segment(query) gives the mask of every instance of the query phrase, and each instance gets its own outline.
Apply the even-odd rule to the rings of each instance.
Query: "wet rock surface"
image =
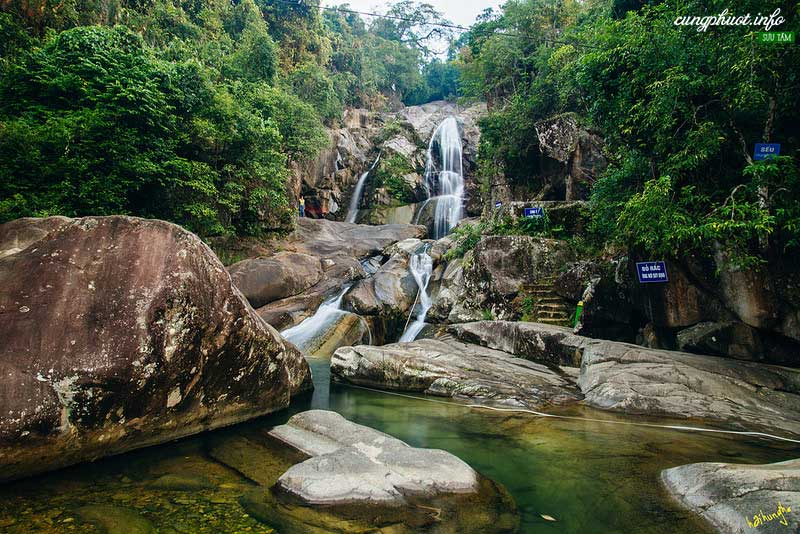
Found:
[[[359,261],[382,253],[383,249],[396,242],[408,239],[424,237],[426,229],[421,226],[402,224],[374,226],[305,218],[300,218],[296,233],[283,240],[273,244],[272,250],[255,259],[249,259],[229,267],[235,282],[241,281],[248,288],[251,284],[269,291],[274,295],[278,292],[276,288],[293,295],[271,301],[256,309],[259,316],[275,328],[282,330],[296,325],[306,318],[312,316],[324,300],[341,290],[343,286],[368,275]],[[304,262],[298,265],[298,272],[287,277],[297,281],[290,284],[279,272],[293,270],[293,257],[310,258],[307,263],[313,268],[303,269]],[[252,292],[248,298],[254,298],[256,305],[264,301]],[[315,265],[320,265],[321,274],[316,277]],[[282,269],[275,269],[271,266],[278,262]],[[303,287],[298,293],[293,290]]]
[[[772,464],[750,465],[719,463],[696,463],[664,470],[661,477],[668,490],[679,503],[701,516],[722,533],[742,534],[748,532],[783,533],[797,531],[800,526],[800,460],[791,460]]]
[[[549,405],[566,404],[580,400],[581,396],[570,379],[543,365],[527,361],[496,350],[452,340],[422,339],[409,343],[397,343],[378,347],[360,346],[339,348],[331,358],[331,374],[337,380],[384,389],[418,392],[445,397],[467,398],[486,403],[507,406],[538,408]]]
[[[48,220],[23,220],[0,226],[0,241],[4,247],[0,265],[0,335],[5,340],[0,349],[0,479],[10,479],[169,440],[262,415],[287,406],[292,395],[311,387],[309,368],[301,354],[256,316],[212,251],[194,235],[170,223],[119,216]]]

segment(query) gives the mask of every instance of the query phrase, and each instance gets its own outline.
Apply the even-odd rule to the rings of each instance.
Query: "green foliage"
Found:
[[[373,23],[369,28],[358,15],[322,11],[309,4],[245,0],[230,2],[218,0],[85,3],[81,0],[59,2],[8,0],[0,12],[0,222],[25,215],[129,214],[169,219],[206,236],[257,235],[291,229],[295,214],[286,192],[291,163],[312,158],[330,142],[321,121],[333,124],[342,116],[344,105],[381,107],[418,93],[424,86],[425,20],[408,21],[392,29]],[[389,160],[383,182],[397,202],[413,201],[413,192],[401,177],[411,169]],[[428,5],[405,2],[394,11],[433,14]],[[437,76],[443,84],[450,79],[445,71]]]
[[[415,200],[415,194],[413,188],[402,176],[415,172],[406,158],[399,154],[394,154],[381,159],[375,171],[374,180],[375,187],[386,187],[390,197],[399,205],[411,203]]]
[[[608,170],[594,182],[591,194],[592,218],[590,229],[596,244],[615,243],[639,247],[652,254],[709,254],[720,247],[734,262],[752,265],[795,248],[799,242],[797,159],[800,94],[797,90],[800,56],[796,47],[774,47],[756,43],[755,29],[742,27],[711,28],[706,32],[672,24],[678,16],[723,11],[739,14],[763,12],[763,5],[749,0],[680,3],[628,2],[550,3],[538,0],[515,0],[505,5],[501,13],[488,12],[461,40],[462,92],[489,101],[491,112],[481,123],[480,171],[485,181],[503,173],[516,186],[539,174],[540,153],[534,126],[539,119],[567,111],[576,112],[583,122],[600,131],[607,142]],[[750,162],[754,143],[771,141],[781,142],[784,158],[762,163]],[[554,39],[550,41],[511,37],[511,33]],[[796,17],[796,6],[783,16]]]
[[[448,261],[464,257],[466,253],[473,249],[478,243],[486,227],[486,223],[477,223],[473,224],[465,223],[456,227],[451,234],[451,238],[454,240],[454,244],[445,252],[444,258]]]
[[[288,160],[312,157],[328,140],[312,107],[271,84],[276,75],[275,49],[261,19],[227,17],[240,14],[242,3],[238,8],[226,7],[216,14],[219,25],[198,26],[188,13],[157,4],[150,13],[141,15],[151,30],[145,38],[123,26],[82,26],[56,33],[31,50],[17,50],[0,85],[0,221],[26,215],[97,215],[121,213],[168,219],[204,235],[253,234],[291,228],[293,212],[285,196]],[[169,43],[165,48],[148,44]]]

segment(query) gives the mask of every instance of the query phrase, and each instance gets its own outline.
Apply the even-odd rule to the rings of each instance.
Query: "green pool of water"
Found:
[[[271,532],[270,527],[249,516],[239,503],[241,496],[256,487],[252,477],[277,477],[288,462],[263,450],[249,458],[238,458],[246,467],[238,468],[218,462],[219,450],[233,452],[235,445],[258,437],[296,412],[312,408],[331,409],[356,422],[387,432],[417,447],[439,448],[451,451],[485,475],[507,486],[520,508],[523,533],[651,533],[706,532],[704,525],[672,504],[659,483],[659,472],[665,468],[698,461],[761,463],[797,458],[798,449],[787,444],[747,438],[598,422],[590,419],[631,422],[655,422],[647,419],[620,416],[576,406],[559,413],[581,418],[573,421],[471,409],[467,405],[436,402],[435,398],[411,398],[328,383],[328,361],[312,360],[317,389],[313,396],[295,401],[290,410],[238,426],[0,486],[0,532],[159,532],[168,534],[198,532]],[[556,518],[555,522],[543,519],[542,514]]]

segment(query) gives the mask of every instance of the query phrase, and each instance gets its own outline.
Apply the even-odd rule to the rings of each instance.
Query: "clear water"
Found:
[[[266,430],[285,421],[292,413],[312,408],[332,409],[352,420],[394,435],[415,446],[441,448],[456,454],[484,474],[504,484],[514,496],[522,516],[523,533],[676,533],[707,532],[702,524],[673,505],[663,491],[658,479],[661,469],[696,461],[719,461],[749,463],[773,462],[797,457],[798,449],[767,441],[583,421],[547,419],[470,409],[463,405],[453,405],[377,392],[328,383],[329,371],[327,359],[311,359],[317,388],[312,396],[294,401],[290,410],[238,426],[0,486],[0,532],[19,533],[46,532],[99,532],[98,528],[83,523],[78,511],[88,505],[110,505],[139,513],[163,533],[206,532],[272,532],[269,528],[248,515],[238,501],[254,484],[239,473],[213,460],[215,449],[234,453],[243,441],[256,440]],[[285,469],[286,459],[262,449],[254,449],[241,460],[273,477]],[[185,490],[163,488],[164,475],[205,479],[207,488]],[[639,418],[622,417],[574,406],[566,414],[613,420],[646,421]],[[116,532],[135,533],[129,521]],[[556,522],[543,520],[542,513],[554,517]]]

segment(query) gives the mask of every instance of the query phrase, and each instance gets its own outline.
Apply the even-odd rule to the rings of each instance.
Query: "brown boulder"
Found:
[[[270,257],[264,258],[246,259],[228,267],[232,279],[237,288],[244,294],[253,307],[260,307],[276,300],[282,299],[299,294],[320,281],[323,275],[321,263],[318,257],[300,253],[280,252]]]
[[[309,369],[301,354],[256,316],[214,254],[199,238],[175,225],[161,221],[118,216],[69,219],[20,220],[0,226],[0,339],[0,480],[6,480],[173,439],[258,416],[286,407],[292,395],[311,386]],[[39,233],[39,238],[20,250],[16,236]]]

